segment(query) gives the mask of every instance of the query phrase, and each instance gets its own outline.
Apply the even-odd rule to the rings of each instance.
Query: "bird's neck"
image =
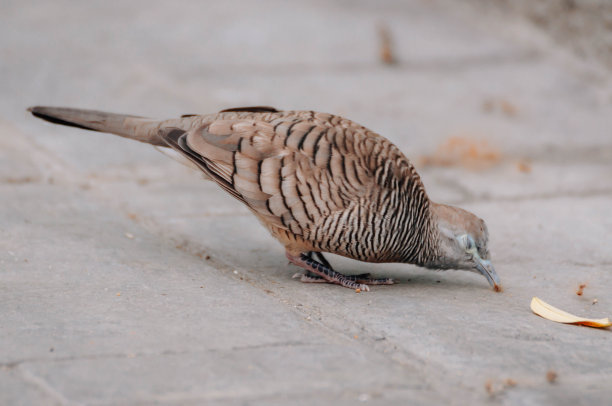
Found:
[[[432,202],[425,196],[424,200],[418,204],[416,208],[408,208],[409,212],[407,216],[410,220],[402,230],[402,249],[398,253],[397,262],[407,263],[424,266],[438,256],[438,251],[437,247],[438,235],[437,226],[432,208],[436,203]]]
[[[449,264],[445,255],[445,251],[442,242],[442,235],[439,225],[440,221],[450,223],[456,222],[456,214],[457,208],[450,206],[429,201],[429,225],[427,229],[424,233],[427,237],[424,240],[424,253],[421,262],[416,264],[421,266],[433,269],[445,269],[452,268],[452,264]]]

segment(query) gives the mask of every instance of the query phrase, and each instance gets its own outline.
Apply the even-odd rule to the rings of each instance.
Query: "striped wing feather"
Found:
[[[304,235],[322,223],[323,219],[354,204],[371,189],[373,179],[364,159],[359,157],[363,153],[354,149],[355,134],[348,135],[345,128],[327,125],[315,120],[292,119],[267,121],[250,118],[226,119],[220,118],[183,134],[183,150],[200,161],[198,165],[223,187],[244,203],[264,221],[279,228],[286,229],[297,235]]]
[[[208,116],[202,116],[184,133],[171,132],[172,138],[160,133],[170,146],[183,153],[224,189],[249,207],[289,252],[323,251],[371,262],[420,262],[424,253],[419,248],[428,231],[428,199],[421,181],[413,166],[396,147],[384,138],[350,121],[337,116],[311,112],[271,112],[230,111]]]

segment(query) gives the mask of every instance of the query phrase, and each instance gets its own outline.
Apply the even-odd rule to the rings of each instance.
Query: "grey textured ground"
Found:
[[[543,30],[560,45],[569,48],[581,58],[587,60],[591,63],[600,63],[612,70],[612,3],[608,0],[540,0],[536,1],[528,0],[465,0],[476,3],[480,12],[508,15],[508,13],[521,15],[537,27]]]
[[[224,2],[220,4],[153,2],[4,2],[0,3],[0,364],[0,404],[218,404],[222,405],[341,404],[604,404],[612,397],[612,331],[550,323],[530,313],[529,302],[533,295],[569,311],[593,317],[612,316],[612,215],[612,92],[610,74],[575,57],[530,24],[439,1],[389,2]],[[459,272],[434,273],[399,264],[376,266],[332,258],[340,269],[396,276],[402,283],[361,294],[334,286],[301,284],[290,277],[297,270],[286,263],[282,249],[242,207],[215,187],[148,146],[113,136],[48,125],[27,115],[24,108],[33,104],[68,105],[164,118],[242,105],[267,104],[286,109],[312,109],[343,114],[387,136],[418,163],[452,136],[486,140],[501,158],[491,167],[418,166],[432,200],[461,205],[488,221],[493,259],[506,290],[495,294],[479,275]],[[384,22],[393,34],[397,66],[383,66],[379,61],[377,26]],[[549,369],[559,374],[555,384],[546,380]],[[580,283],[588,283],[583,297],[574,293]]]

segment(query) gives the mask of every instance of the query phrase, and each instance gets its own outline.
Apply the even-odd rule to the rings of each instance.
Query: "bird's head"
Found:
[[[489,259],[488,242],[488,232],[485,222],[473,214],[460,208],[431,202],[431,208],[433,217],[437,226],[437,256],[425,266],[430,268],[443,269],[459,269],[477,272],[486,277],[490,285],[497,291],[501,290],[500,281]]]

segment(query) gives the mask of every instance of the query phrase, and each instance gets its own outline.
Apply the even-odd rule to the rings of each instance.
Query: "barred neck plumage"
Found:
[[[406,188],[403,188],[403,193],[402,200],[407,203],[399,215],[403,220],[403,225],[400,229],[401,237],[401,248],[398,254],[398,262],[421,265],[430,261],[430,259],[436,256],[436,227],[431,210],[431,203],[422,186],[421,182],[417,181],[420,187],[411,182],[407,182]]]
[[[375,172],[375,177],[381,188],[381,201],[377,208],[382,211],[382,217],[388,217],[386,224],[386,245],[388,260],[395,262],[409,263],[419,265],[427,262],[436,255],[435,243],[436,239],[436,227],[431,210],[431,204],[419,175],[412,164],[392,145],[386,152],[386,157],[390,156],[395,159],[387,159],[377,162],[378,166]]]

